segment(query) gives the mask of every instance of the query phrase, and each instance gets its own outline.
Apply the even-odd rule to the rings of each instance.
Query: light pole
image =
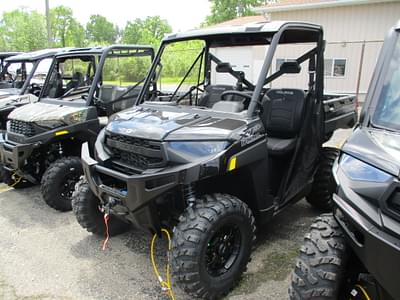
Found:
[[[49,6],[49,0],[45,0],[46,14],[47,33],[48,41],[48,47],[52,47],[52,42],[51,25],[50,15]]]

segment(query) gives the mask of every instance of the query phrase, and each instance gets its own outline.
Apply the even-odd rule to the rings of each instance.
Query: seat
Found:
[[[72,89],[78,88],[84,84],[84,77],[82,73],[80,72],[75,72],[72,77],[71,81],[69,82],[68,83],[66,87],[66,92]]]
[[[263,109],[262,110],[261,118],[267,133],[268,137],[267,146],[270,155],[286,155],[295,149],[298,135],[301,127],[305,101],[306,96],[303,90],[297,89],[272,89],[267,92],[267,96],[262,105]]]
[[[215,105],[214,104],[222,100],[221,98],[221,94],[226,91],[231,90],[235,90],[235,86],[225,85],[208,85],[205,89],[203,96],[199,101],[198,105],[201,106],[211,108]]]
[[[114,86],[108,85],[102,85],[99,90],[99,98],[101,102],[108,114],[111,114],[122,110],[131,107],[136,99],[141,89],[141,86],[136,87],[127,93],[127,87]]]
[[[49,88],[48,97],[51,98],[57,98],[61,96],[63,92],[62,93],[63,85],[62,78],[60,74],[58,73],[54,74],[55,78],[53,81],[52,80]]]

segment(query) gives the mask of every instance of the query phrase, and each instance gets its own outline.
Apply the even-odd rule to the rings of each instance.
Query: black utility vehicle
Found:
[[[56,56],[51,67],[41,94],[39,102],[16,109],[10,114],[4,141],[0,146],[2,161],[4,165],[3,178],[5,182],[17,188],[30,183],[36,184],[41,182],[42,195],[47,204],[56,209],[63,211],[71,209],[70,197],[74,189],[74,185],[83,172],[79,156],[82,143],[87,141],[93,144],[99,131],[107,122],[108,117],[115,112],[132,106],[139,92],[142,83],[154,56],[154,51],[150,46],[122,45],[115,46],[78,49],[70,50]],[[126,64],[137,68],[126,69]]]
[[[172,267],[176,282],[187,292],[195,296],[217,298],[231,289],[239,279],[248,262],[255,237],[256,219],[260,224],[269,220],[286,206],[306,196],[311,203],[318,207],[330,206],[329,188],[333,182],[329,172],[337,150],[322,148],[323,141],[337,128],[353,126],[356,117],[354,97],[329,96],[325,106],[323,102],[323,31],[319,25],[296,22],[265,22],[250,25],[197,30],[171,35],[164,39],[137,101],[138,106],[114,115],[111,122],[100,133],[94,146],[85,143],[82,147],[82,160],[87,182],[81,181],[73,198],[73,209],[80,224],[90,232],[102,234],[104,230],[102,213],[111,214],[109,234],[115,234],[127,228],[128,223],[157,234],[164,227],[173,229]],[[246,58],[249,49],[253,49],[263,60],[261,70],[249,70],[250,65],[240,65],[240,60],[233,61],[234,57]],[[171,83],[173,72],[169,64],[171,58],[180,68],[186,62],[186,71],[182,73],[179,81]],[[290,57],[280,65],[275,64],[274,57],[291,48]]]
[[[45,49],[11,56],[4,59],[4,65],[0,74],[0,129],[6,129],[6,123],[8,114],[17,107],[30,103],[36,102],[44,83],[45,79],[53,58],[56,53],[68,50],[64,48],[65,49]]]
[[[291,299],[336,299],[391,300],[400,299],[399,273],[400,269],[400,23],[391,31],[385,42],[380,55],[361,114],[358,126],[344,145],[334,166],[333,171],[338,188],[333,197],[334,213],[320,216],[311,227],[311,232],[306,235],[292,278],[292,283],[289,291]]]

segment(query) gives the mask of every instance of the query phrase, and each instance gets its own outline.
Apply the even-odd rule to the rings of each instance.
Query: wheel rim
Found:
[[[216,231],[210,239],[207,246],[205,259],[206,261],[206,269],[209,274],[214,277],[220,276],[224,274],[230,270],[239,256],[242,241],[241,236],[240,230],[238,226],[232,224],[230,225],[225,225]]]
[[[74,191],[75,185],[78,182],[79,178],[79,174],[70,174],[65,177],[61,188],[60,195],[65,199],[71,199],[72,195]]]

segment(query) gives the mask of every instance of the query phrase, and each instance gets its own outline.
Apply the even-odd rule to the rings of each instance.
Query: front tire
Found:
[[[311,192],[305,199],[314,207],[318,209],[323,212],[328,212],[332,210],[332,196],[336,189],[336,183],[333,176],[332,169],[334,163],[339,154],[339,150],[335,148],[328,147],[324,147],[322,150],[320,162],[316,173],[314,176],[314,180]]]
[[[255,238],[255,220],[249,207],[237,198],[226,194],[213,194],[204,196],[194,207],[188,207],[181,217],[179,223],[174,229],[174,234],[172,242],[171,263],[174,277],[177,284],[185,291],[192,296],[209,299],[216,299],[227,293],[236,285],[247,266]]]
[[[291,284],[289,288],[289,295],[291,300],[304,300],[308,299],[323,300],[335,300],[339,299],[344,286],[347,269],[347,263],[349,255],[344,236],[338,224],[332,214],[324,214],[317,218],[311,226],[311,231],[305,236],[303,245],[300,250],[300,254],[291,277]]]
[[[78,181],[83,172],[81,161],[79,157],[65,157],[54,161],[45,172],[42,178],[41,187],[42,196],[45,202],[51,207],[59,211],[69,211],[72,209],[71,204],[71,200],[75,185]]]
[[[103,219],[103,214],[100,210],[100,201],[93,193],[90,189],[86,179],[82,178],[76,185],[72,200],[72,209],[80,226],[88,231],[96,235],[104,235],[105,231],[105,227]],[[111,215],[108,225],[109,229],[109,235],[112,236],[125,232],[130,228],[130,225]]]

